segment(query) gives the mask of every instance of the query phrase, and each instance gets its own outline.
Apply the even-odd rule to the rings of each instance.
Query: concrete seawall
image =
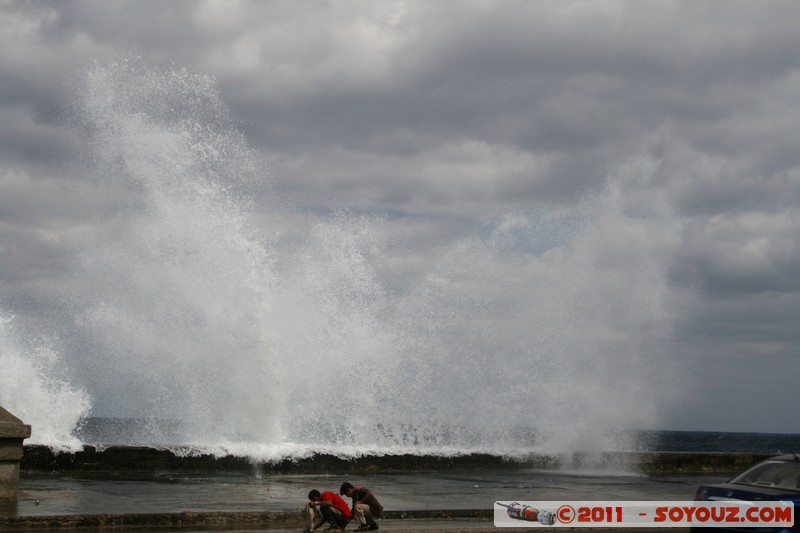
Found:
[[[256,469],[263,474],[396,473],[459,470],[507,470],[530,469],[552,470],[565,469],[626,470],[650,475],[719,474],[736,473],[774,454],[751,453],[633,452],[576,453],[557,455],[531,455],[524,457],[511,458],[485,454],[473,454],[454,456],[427,456],[405,455],[369,456],[352,459],[345,459],[329,455],[318,455],[308,458],[283,460],[276,462],[255,462],[248,458],[232,456],[218,457],[211,455],[180,455],[170,450],[137,446],[113,446],[102,449],[86,446],[77,453],[60,453],[43,446],[25,446],[21,466],[23,472],[38,472],[89,473],[100,476],[104,473],[159,473],[163,472],[204,473],[247,472]]]

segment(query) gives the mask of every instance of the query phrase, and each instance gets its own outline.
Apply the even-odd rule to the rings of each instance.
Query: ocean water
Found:
[[[679,452],[728,452],[735,453],[740,452],[763,453],[800,453],[800,435],[796,434],[737,432],[666,431],[665,431],[646,431],[641,433],[644,441],[652,441],[652,451]]]

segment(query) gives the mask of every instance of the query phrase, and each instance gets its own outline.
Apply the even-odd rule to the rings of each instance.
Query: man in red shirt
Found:
[[[344,529],[352,517],[352,513],[348,505],[339,495],[328,491],[321,493],[317,490],[311,490],[308,495],[309,502],[308,506],[312,508],[316,508],[331,526],[326,530],[335,533],[339,533]]]

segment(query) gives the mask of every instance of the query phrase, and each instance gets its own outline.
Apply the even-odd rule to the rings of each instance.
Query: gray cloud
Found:
[[[595,293],[629,303],[615,275],[636,269],[618,261],[656,261],[676,301],[665,304],[675,331],[673,360],[699,377],[663,423],[672,427],[800,432],[783,417],[798,400],[792,387],[776,393],[769,380],[800,374],[796,328],[800,298],[799,196],[800,42],[796,29],[800,5],[790,2],[500,2],[335,2],[7,2],[0,7],[0,273],[0,305],[32,318],[53,294],[79,292],[74,267],[82,256],[131,230],[129,215],[143,199],[130,186],[108,179],[97,170],[90,127],[78,116],[86,68],[129,60],[153,71],[210,74],[225,112],[206,99],[202,105],[229,116],[253,153],[202,168],[248,198],[248,206],[278,250],[299,250],[307,231],[339,209],[385,218],[381,238],[393,243],[374,267],[398,293],[411,293],[466,242],[486,238],[507,251],[486,259],[485,269],[532,285],[535,259],[575,253],[575,234],[593,234],[598,243],[579,242],[603,260],[586,260],[609,289]],[[754,421],[758,407],[747,408],[752,418],[720,422],[721,395],[760,407],[764,398],[781,405],[773,419]],[[160,99],[143,90],[155,102],[146,111],[164,124],[201,100]],[[513,308],[538,316],[506,286],[476,284]],[[743,380],[757,369],[768,375],[743,392]],[[276,251],[278,270],[293,262]],[[130,78],[132,92],[147,82]],[[173,108],[152,111],[165,101]]]

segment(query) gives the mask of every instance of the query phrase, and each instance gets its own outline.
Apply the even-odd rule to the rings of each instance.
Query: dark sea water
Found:
[[[649,442],[650,451],[681,452],[721,452],[782,453],[800,453],[800,435],[796,434],[718,432],[680,431],[644,431],[639,433],[643,436],[643,442]]]

